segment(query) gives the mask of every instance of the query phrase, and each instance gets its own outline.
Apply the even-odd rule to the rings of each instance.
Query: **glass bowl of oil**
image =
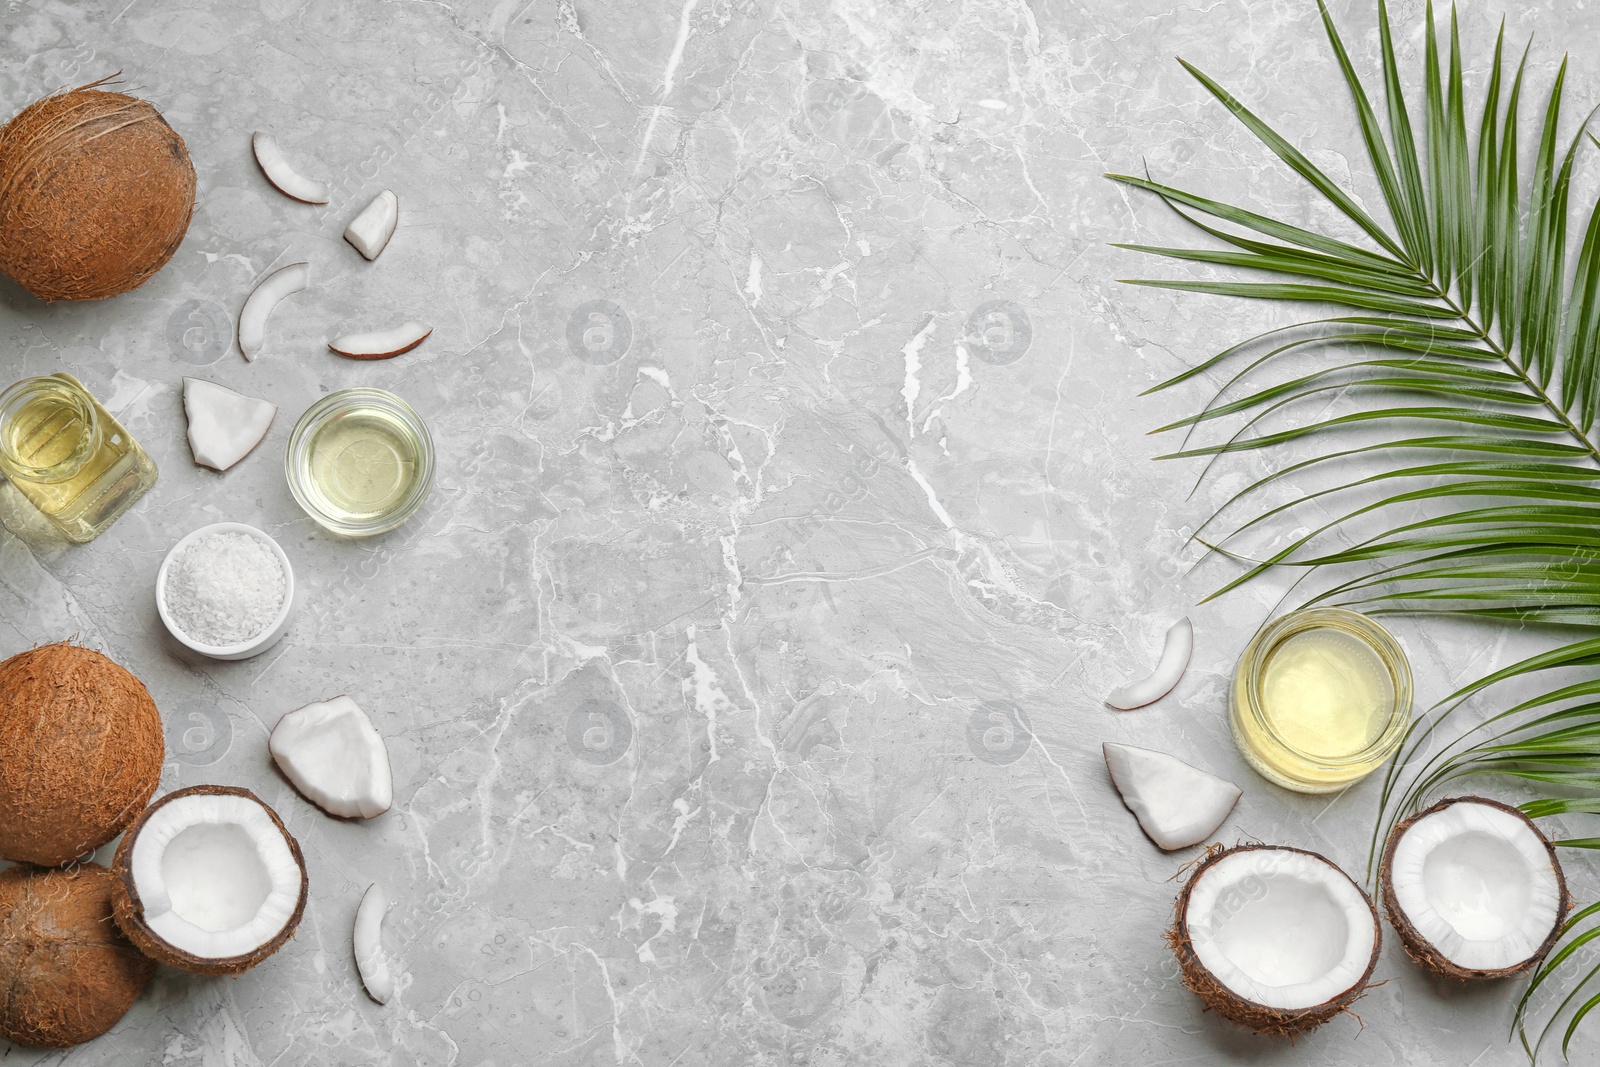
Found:
[[[1388,631],[1367,616],[1343,608],[1309,608],[1269,622],[1252,639],[1241,656],[1230,699],[1230,721],[1237,748],[1255,770],[1278,785],[1303,793],[1336,793],[1383,765],[1399,746],[1412,720],[1412,676],[1404,650]]]
[[[394,530],[420,509],[432,485],[435,460],[431,435],[421,417],[401,398],[378,388],[351,388],[332,393],[305,410],[290,434],[285,457],[286,474],[291,494],[306,513],[327,530],[349,537],[366,537]]]

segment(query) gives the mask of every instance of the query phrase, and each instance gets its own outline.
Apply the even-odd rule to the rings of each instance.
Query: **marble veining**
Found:
[[[1141,168],[1313,222],[1319,209],[1172,61],[1181,53],[1283,124],[1321,165],[1372,195],[1313,4],[1278,0],[808,0],[312,2],[305,0],[0,0],[0,112],[118,70],[186,139],[200,179],[193,226],[172,263],[144,288],[103,303],[47,307],[0,283],[0,367],[6,379],[68,369],[107,402],[159,463],[160,484],[106,534],[85,548],[50,544],[0,488],[0,655],[76,634],[145,679],[168,724],[164,789],[206,782],[245,784],[280,812],[308,856],[313,898],[295,940],[236,981],[163,973],[112,1034],[65,1054],[9,1049],[4,1062],[232,1067],[357,1064],[492,1065],[1510,1063],[1511,988],[1461,990],[1427,982],[1391,941],[1360,1010],[1290,1047],[1233,1031],[1182,989],[1161,937],[1184,861],[1149,845],[1106,781],[1101,740],[1161,748],[1246,787],[1221,836],[1311,847],[1359,873],[1376,802],[1373,781],[1332,800],[1287,795],[1254,776],[1232,748],[1224,713],[1232,662],[1286,587],[1269,581],[1196,607],[1229,571],[1187,543],[1198,522],[1262,468],[1249,459],[1202,483],[1144,432],[1190,409],[1200,392],[1140,398],[1142,389],[1274,318],[1269,310],[1120,286],[1115,279],[1161,268],[1108,244],[1176,234],[1163,210],[1100,177]],[[432,425],[441,462],[428,507],[392,535],[354,543],[328,535],[297,510],[282,477],[283,444],[297,415],[328,390],[364,383],[398,392]],[[194,660],[163,635],[152,598],[156,567],[179,536],[219,519],[265,528],[293,559],[301,602],[285,641],[258,660]],[[388,739],[396,807],[366,825],[333,821],[298,797],[269,764],[266,734],[284,712],[346,692]],[[194,466],[183,435],[182,376],[198,375],[278,404],[281,413],[259,450],[224,475]],[[1571,101],[1597,99],[1593,7],[1538,0],[1504,5],[1516,40],[1535,33],[1538,85],[1572,41]],[[1425,698],[1529,648],[1530,638],[1399,622]],[[398,991],[383,1008],[362,995],[349,948],[355,906],[374,880],[396,901],[385,931]],[[1120,714],[1100,704],[1109,688],[1153,665],[1170,622],[1195,619],[1196,657],[1179,689],[1154,707]],[[247,365],[232,340],[237,309],[257,277],[303,258],[313,283],[275,312],[264,353]],[[327,338],[416,317],[436,327],[425,345],[388,363],[350,363],[324,350]],[[326,208],[292,203],[265,184],[249,154],[254,130],[271,131],[301,172],[334,184]],[[383,187],[400,196],[399,231],[371,264],[340,240],[345,223]],[[1375,69],[1374,5],[1337,0],[1358,63]],[[1472,4],[1462,20],[1470,47],[1487,48],[1501,9]],[[1391,4],[1414,60],[1421,2]]]

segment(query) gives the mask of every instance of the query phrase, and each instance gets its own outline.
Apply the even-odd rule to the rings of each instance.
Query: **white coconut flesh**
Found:
[[[1544,843],[1527,823],[1512,814],[1487,805],[1458,802],[1416,821],[1396,844],[1388,876],[1395,900],[1418,933],[1449,961],[1467,970],[1495,970],[1517,965],[1538,953],[1557,921],[1561,890]]]
[[[342,695],[327,701],[313,703],[283,716],[269,737],[269,750],[278,766],[301,794],[328,813],[345,818],[372,818],[390,809],[393,795],[392,775],[386,745],[368,715],[350,696]]]
[[[398,221],[398,197],[391,191],[386,189],[380,193],[353,219],[344,232],[344,238],[369,261],[376,259],[392,237]]]
[[[1292,1011],[1324,1005],[1360,983],[1371,961],[1376,935],[1375,918],[1366,899],[1346,875],[1326,862],[1304,853],[1275,849],[1251,849],[1226,856],[1204,870],[1190,892],[1184,921],[1197,959],[1219,982],[1242,999],[1282,1011]]]
[[[130,868],[148,929],[176,950],[204,959],[226,959],[247,954],[274,938],[293,917],[301,889],[301,872],[283,835],[262,806],[251,799],[233,795],[193,795],[168,802],[148,816],[133,845]]]
[[[1119,710],[1131,710],[1151,703],[1162,698],[1175,687],[1187,668],[1193,650],[1193,629],[1190,620],[1186,617],[1180,619],[1170,627],[1165,637],[1162,655],[1154,671],[1143,679],[1128,682],[1112,691],[1105,699],[1106,705]]]
[[[1148,837],[1164,851],[1188,847],[1206,840],[1223,824],[1243,792],[1234,784],[1196,768],[1168,754],[1109,742],[1103,744],[1104,755],[1113,784]]]

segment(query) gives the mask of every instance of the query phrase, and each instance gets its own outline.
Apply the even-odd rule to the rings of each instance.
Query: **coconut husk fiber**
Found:
[[[21,110],[0,132],[0,270],[37,297],[46,301],[101,299],[142,285],[173,256],[187,230],[195,203],[195,172],[183,140],[151,104],[126,94],[97,89],[104,81],[46,97]]]
[[[138,952],[121,933],[112,918],[112,871],[94,863],[67,869],[16,866],[0,872],[0,1022],[0,1038],[24,1045],[55,1048],[74,1045],[98,1037],[115,1025],[138,998],[156,970],[156,963]]]
[[[164,756],[164,738],[159,712],[146,689],[133,674],[98,652],[63,642],[34,648],[0,662],[0,858],[51,866],[69,863],[107,842],[138,816],[158,785]]]

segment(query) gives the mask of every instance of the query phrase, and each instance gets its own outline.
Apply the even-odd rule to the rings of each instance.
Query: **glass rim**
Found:
[[[1243,691],[1245,708],[1251,719],[1279,747],[1308,764],[1333,770],[1367,766],[1375,760],[1386,760],[1397,749],[1412,720],[1413,680],[1407,655],[1393,635],[1371,617],[1351,609],[1335,607],[1302,608],[1264,624],[1247,646]],[[1272,654],[1286,639],[1317,628],[1334,628],[1363,640],[1375,652],[1390,676],[1394,691],[1384,726],[1366,747],[1345,756],[1328,756],[1309,752],[1287,741],[1266,713],[1259,695],[1262,671]]]
[[[80,440],[70,455],[47,467],[33,466],[12,455],[6,445],[7,435],[0,431],[0,461],[7,473],[35,482],[56,482],[68,480],[79,472],[94,453],[98,421],[93,404],[77,381],[60,374],[51,374],[20,379],[0,391],[0,427],[2,427],[19,398],[48,388],[72,404],[88,431],[80,435]]]
[[[422,506],[431,492],[435,466],[435,449],[430,430],[419,414],[402,398],[391,392],[373,387],[352,387],[332,392],[310,405],[300,416],[291,431],[285,449],[285,475],[291,495],[306,514],[321,526],[337,534],[353,537],[373,536],[391,531],[409,520]],[[316,431],[341,412],[360,406],[379,406],[398,416],[418,440],[421,476],[411,494],[391,511],[368,521],[347,521],[331,515],[318,506],[302,484],[297,462]]]

